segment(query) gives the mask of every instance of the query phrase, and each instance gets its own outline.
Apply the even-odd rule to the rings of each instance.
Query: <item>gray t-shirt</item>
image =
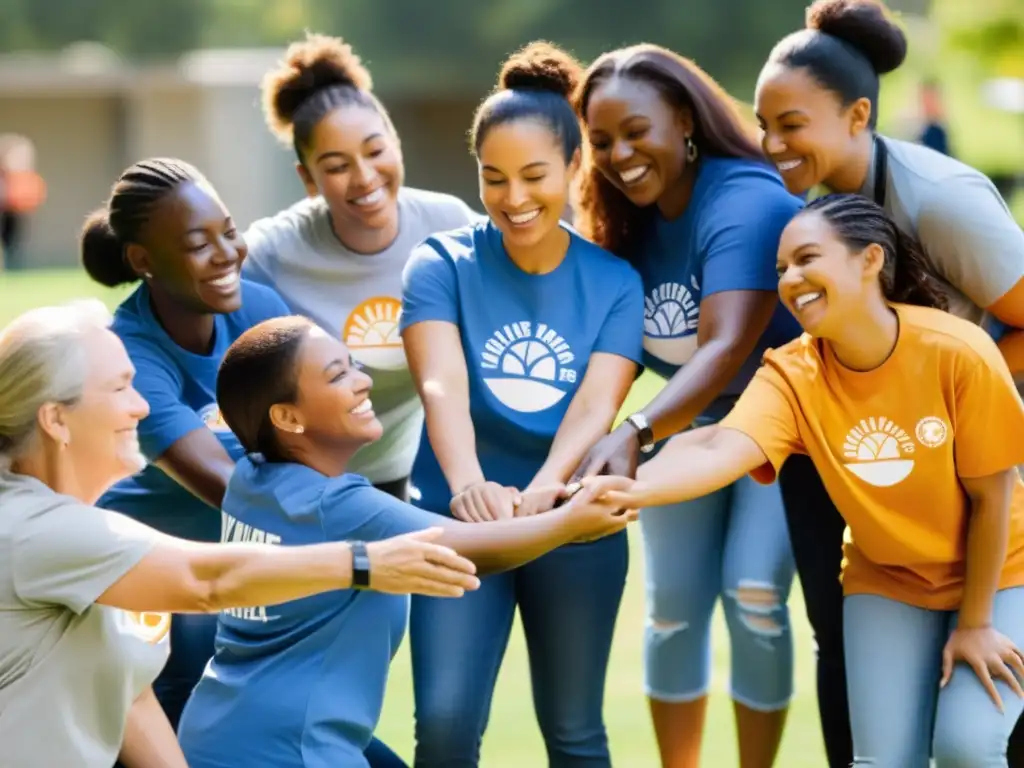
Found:
[[[153,681],[164,666],[169,650],[169,614],[138,614],[95,604],[95,600],[142,559],[160,537],[155,531],[122,515],[93,507],[58,493],[31,477],[0,470],[0,764],[14,768],[109,768],[115,763],[123,741],[127,715],[132,703]]]
[[[275,289],[295,313],[310,317],[330,333],[341,335],[353,356],[375,380],[371,397],[375,411],[384,428],[383,439],[358,451],[348,469],[378,484],[408,477],[419,445],[423,418],[422,407],[408,367],[399,333],[403,269],[414,247],[432,234],[465,226],[480,217],[464,203],[451,195],[403,187],[399,193],[399,235],[385,251],[370,255],[355,253],[343,246],[334,233],[327,206],[322,197],[304,199],[275,216],[254,222],[244,236],[250,251],[243,269],[245,277]]]
[[[900,228],[918,238],[935,275],[945,284],[952,313],[981,325],[987,320],[985,309],[1008,292],[1024,275],[1024,231],[1014,220],[1006,203],[990,180],[978,171],[950,157],[920,145],[885,137],[884,142],[888,151],[885,208]],[[874,199],[876,157],[874,153],[861,195]]]

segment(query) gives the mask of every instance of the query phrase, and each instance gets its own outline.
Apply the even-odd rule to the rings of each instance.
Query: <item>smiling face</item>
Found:
[[[395,226],[398,218],[398,194],[403,182],[404,170],[398,140],[381,114],[372,107],[351,104],[331,110],[313,129],[308,147],[304,152],[305,164],[299,166],[299,172],[309,195],[322,195],[328,204],[336,231],[343,232],[354,227],[365,230],[387,230]]]
[[[538,120],[522,119],[490,127],[478,150],[480,195],[484,208],[502,234],[506,247],[522,249],[534,247],[552,233],[560,230],[560,219],[569,201],[570,184],[578,165],[578,156],[566,164],[561,141],[548,126]]]
[[[878,291],[878,275],[884,260],[884,253],[879,245],[870,245],[862,252],[853,252],[839,239],[826,219],[819,212],[800,213],[787,225],[780,240],[777,268],[780,276],[779,293],[781,300],[808,333],[820,338],[829,339],[840,335],[847,319],[862,311],[871,290]]]
[[[303,341],[297,358],[296,403],[283,407],[295,410],[289,416],[295,424],[303,426],[303,434],[312,441],[326,444],[363,445],[380,439],[384,430],[373,410],[370,396],[373,380],[353,363],[349,350],[341,341],[314,325]]]
[[[674,109],[654,86],[642,80],[613,76],[594,89],[587,105],[585,119],[594,162],[603,175],[636,206],[647,206],[655,203],[682,178],[686,164],[686,138],[693,133],[692,117],[688,110]]]
[[[860,99],[845,107],[835,92],[822,87],[804,68],[791,68],[770,63],[762,72],[756,88],[755,105],[758,122],[763,132],[762,145],[764,152],[776,165],[789,191],[794,194],[802,194],[838,175],[844,166],[857,152],[859,138],[867,130],[871,111],[870,100]]]
[[[241,305],[240,269],[247,254],[247,248],[228,211],[213,189],[205,182],[184,182],[164,197],[154,207],[142,231],[141,244],[130,243],[127,250],[128,257],[137,273],[153,275],[149,281],[153,290],[162,291],[180,304],[198,313],[226,314],[238,310]]]

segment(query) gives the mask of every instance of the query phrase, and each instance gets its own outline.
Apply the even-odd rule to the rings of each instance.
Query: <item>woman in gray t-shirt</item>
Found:
[[[358,453],[349,468],[391,494],[406,499],[409,474],[422,436],[423,411],[407,365],[398,327],[402,292],[401,274],[413,248],[433,233],[463,227],[478,216],[460,200],[449,195],[406,187],[400,141],[386,109],[372,93],[371,76],[349,46],[337,38],[313,34],[290,47],[283,65],[267,74],[262,89],[269,128],[296,151],[298,172],[309,196],[277,215],[254,223],[244,235],[250,249],[243,276],[274,288],[294,311],[312,318],[332,335],[339,336],[374,382],[374,407],[385,429],[383,439]]]
[[[91,302],[33,310],[15,319],[0,335],[0,764],[22,768],[110,768],[119,757],[126,767],[156,764],[186,768],[175,735],[150,686],[167,659],[171,612],[214,612],[227,608],[274,604],[353,586],[353,570],[376,591],[457,596],[478,586],[471,563],[430,542],[440,529],[367,545],[366,562],[345,542],[300,547],[196,543],[170,537],[122,515],[93,506],[105,489],[144,466],[135,429],[149,407],[132,386],[134,369],[121,341],[109,329],[110,315],[100,302]]]
[[[807,12],[807,28],[791,34],[775,45],[759,77],[755,99],[757,117],[764,131],[763,150],[778,168],[790,192],[805,195],[820,186],[831,192],[858,193],[876,200],[900,227],[921,242],[930,269],[946,291],[951,312],[992,329],[996,323],[1010,328],[999,344],[1014,374],[1024,371],[1020,353],[1024,337],[1018,329],[1024,327],[1024,234],[991,181],[974,169],[926,147],[881,136],[876,131],[880,75],[896,69],[906,56],[907,40],[877,0],[817,0]],[[778,474],[792,542],[810,620],[817,640],[819,706],[830,765],[845,767],[853,760],[842,646],[842,589],[838,580],[844,524],[808,458],[794,455]],[[1019,726],[1011,741],[1011,753],[1024,745],[1024,733]]]

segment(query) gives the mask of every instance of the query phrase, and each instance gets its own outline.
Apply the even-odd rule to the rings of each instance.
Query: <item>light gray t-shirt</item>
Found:
[[[169,650],[169,614],[138,614],[95,604],[95,600],[141,560],[157,541],[159,533],[120,514],[92,507],[55,492],[34,478],[0,470],[0,765],[21,768],[111,768],[122,746],[128,712],[135,699],[151,684],[165,664]]]
[[[372,255],[354,253],[341,244],[333,230],[326,202],[320,197],[302,200],[279,214],[255,222],[244,235],[250,251],[242,272],[247,278],[276,289],[294,313],[310,317],[330,333],[338,334],[374,381],[371,397],[375,411],[384,428],[383,439],[358,451],[348,469],[377,484],[408,477],[420,442],[423,418],[422,407],[406,361],[399,330],[403,269],[414,247],[432,234],[465,226],[480,217],[462,201],[450,195],[404,187],[399,192],[399,234],[386,250]]]
[[[951,313],[981,325],[987,320],[985,309],[1008,292],[1024,275],[1024,231],[1014,220],[1006,203],[990,180],[978,171],[952,158],[921,145],[885,137],[883,141],[888,151],[885,209],[903,231],[916,235],[935,274],[945,285]],[[874,200],[877,146],[861,194]]]

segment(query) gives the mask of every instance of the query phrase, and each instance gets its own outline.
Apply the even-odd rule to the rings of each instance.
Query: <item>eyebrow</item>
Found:
[[[323,368],[323,372],[329,372],[333,368],[345,368],[345,361],[339,357],[328,362]]]
[[[320,162],[324,160],[344,157],[347,154],[339,151],[328,151],[321,154],[317,157],[316,162]],[[380,132],[375,132],[364,139],[361,143],[364,145],[376,139],[383,138],[384,134]]]
[[[186,236],[198,234],[206,234],[206,228],[202,227],[197,227],[190,229],[186,232]],[[226,227],[230,228],[233,224],[232,217],[228,216],[224,219],[223,223]]]
[[[520,172],[540,167],[547,167],[551,165],[548,161],[536,161],[527,164],[520,169]],[[502,173],[502,171],[495,167],[488,165],[482,166],[482,170],[497,173]]]

